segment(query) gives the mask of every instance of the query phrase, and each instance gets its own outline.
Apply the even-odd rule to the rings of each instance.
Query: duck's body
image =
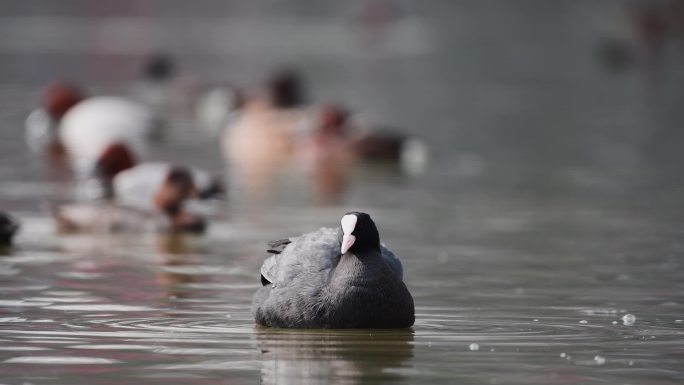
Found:
[[[321,160],[330,159],[337,159],[337,164],[363,163],[367,162],[391,164],[397,165],[404,171],[414,174],[422,172],[426,166],[428,155],[427,147],[423,141],[413,136],[403,134],[396,130],[375,128],[361,122],[352,122],[348,112],[340,106],[333,104],[328,104],[321,107],[318,112],[318,120],[305,142],[322,154],[332,154],[325,157],[318,156]]]
[[[118,203],[143,207],[147,207],[151,204],[153,196],[163,184],[174,166],[172,164],[160,162],[146,162],[120,172],[115,175],[112,181],[113,195]],[[223,191],[219,181],[208,172],[197,168],[187,167],[191,174],[199,198],[210,198],[218,195]]]
[[[87,99],[70,108],[60,122],[59,137],[69,157],[76,162],[94,162],[106,148],[114,143],[121,143],[127,145],[138,158],[143,154],[146,142],[153,129],[153,120],[150,111],[140,104],[127,99],[119,97],[102,96]]]
[[[204,219],[184,210],[184,203],[198,195],[191,169],[178,166],[171,166],[162,172],[159,180],[142,181],[140,186],[145,193],[135,197],[135,190],[123,194],[125,198],[132,200],[127,206],[119,202],[114,203],[111,198],[117,198],[117,193],[113,181],[123,170],[132,168],[119,156],[126,153],[125,147],[116,146],[109,149],[103,158],[98,161],[95,176],[89,180],[100,186],[96,189],[99,193],[100,201],[94,201],[78,204],[63,205],[55,209],[53,213],[58,225],[58,230],[70,232],[143,232],[153,229],[164,232],[181,232],[202,233],[206,227]]]
[[[292,163],[298,131],[306,121],[307,114],[305,109],[294,108],[282,109],[266,105],[262,105],[260,100],[246,105],[237,115],[230,126],[225,130],[222,140],[222,149],[231,173],[236,185],[247,190],[252,197],[262,197],[267,196],[272,187],[278,180],[278,175],[289,168]]]
[[[266,326],[292,328],[400,328],[413,326],[414,320],[414,307],[411,295],[403,282],[401,264],[391,251],[380,245],[356,250],[345,250],[348,234],[340,229],[323,228],[299,237],[272,243],[270,251],[278,253],[266,260],[261,270],[263,287],[258,290],[253,299],[253,311],[257,323]]]

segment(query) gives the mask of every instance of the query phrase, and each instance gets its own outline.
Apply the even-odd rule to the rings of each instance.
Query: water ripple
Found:
[[[113,364],[120,363],[120,361],[113,359],[89,357],[74,357],[52,356],[21,356],[11,358],[4,361],[6,363],[40,364],[70,365],[95,364]]]

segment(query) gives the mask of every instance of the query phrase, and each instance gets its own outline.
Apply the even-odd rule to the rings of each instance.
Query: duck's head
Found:
[[[197,191],[193,179],[191,171],[184,167],[177,166],[173,166],[169,171],[164,181],[158,190],[154,197],[154,204],[157,209],[171,217],[173,217],[181,212],[183,204],[186,200],[197,195]]]
[[[15,234],[19,228],[19,224],[13,217],[6,213],[0,212],[0,247],[6,247],[11,246],[13,238]]]
[[[71,108],[84,99],[84,93],[77,87],[71,83],[63,82],[58,82],[50,84],[43,92],[42,99],[43,107],[51,118],[57,121],[61,119],[66,113]]]
[[[327,104],[322,106],[319,117],[319,126],[318,133],[325,137],[341,137],[345,135],[345,130],[348,116],[348,112],[341,106],[334,104]]]
[[[171,56],[162,52],[158,52],[148,57],[143,66],[142,73],[143,77],[148,80],[154,82],[164,82],[174,77],[176,70],[176,64]]]
[[[288,108],[297,107],[304,104],[305,94],[303,82],[301,76],[296,70],[290,69],[281,69],[273,74],[267,83],[268,94],[272,104],[278,108]]]
[[[104,149],[95,163],[90,180],[94,181],[98,188],[93,194],[98,198],[111,199],[114,194],[112,181],[117,174],[136,165],[136,159],[129,147],[122,143],[113,143]]]
[[[169,172],[164,182],[157,192],[154,197],[154,204],[157,209],[169,218],[171,225],[171,230],[175,232],[181,232],[200,233],[204,231],[206,227],[206,222],[199,216],[183,211],[183,205],[187,199],[197,197],[198,193],[190,170],[184,167],[174,166]]]
[[[376,250],[380,248],[380,244],[379,233],[375,224],[368,213],[356,212],[351,212],[344,215],[341,220],[342,237],[341,248],[341,255],[350,252],[356,254],[371,250]]]

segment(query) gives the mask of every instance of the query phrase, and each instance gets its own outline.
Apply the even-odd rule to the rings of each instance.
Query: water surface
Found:
[[[607,35],[630,35],[623,2],[497,2],[482,6],[479,2],[400,2],[394,20],[364,26],[362,5],[258,5],[205,1],[192,10],[145,1],[137,8],[125,2],[106,10],[70,5],[57,9],[44,2],[4,2],[0,43],[0,207],[14,212],[24,223],[15,248],[0,257],[0,376],[2,384],[227,384],[378,383],[433,384],[677,384],[684,381],[684,222],[681,175],[681,77],[674,64],[662,71],[671,78],[653,91],[643,91],[644,72],[637,67],[618,73],[605,72],[594,60],[595,43]],[[343,101],[369,112],[371,118],[423,136],[432,149],[432,164],[424,174],[412,177],[385,168],[359,168],[336,205],[318,206],[307,183],[296,179],[275,188],[269,201],[248,205],[239,190],[218,208],[207,236],[198,239],[157,236],[57,235],[44,205],[72,199],[73,185],[68,174],[25,152],[21,127],[44,82],[56,76],[83,79],[93,92],[128,92],[134,85],[137,67],[146,48],[169,47],[182,58],[185,72],[247,84],[279,61],[300,63],[312,81],[313,96]],[[342,214],[352,209],[368,211],[378,224],[383,241],[403,260],[406,282],[416,301],[416,325],[410,330],[294,331],[255,327],[250,311],[251,296],[259,286],[258,269],[265,256],[265,241],[337,224]],[[150,159],[173,160],[220,171],[223,165],[215,140],[178,117],[170,139],[152,149]],[[133,31],[148,39],[125,45]],[[681,57],[672,49],[665,63],[677,63]],[[626,314],[637,316],[633,326],[622,323]],[[296,42],[286,36],[299,31]]]

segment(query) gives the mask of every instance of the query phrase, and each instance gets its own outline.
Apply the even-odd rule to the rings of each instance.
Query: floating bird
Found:
[[[42,94],[41,106],[30,114],[26,120],[25,127],[25,137],[28,147],[34,152],[38,153],[43,152],[53,156],[60,156],[64,154],[64,148],[59,137],[59,125],[63,116],[74,106],[80,102],[85,98],[84,94],[79,88],[72,84],[65,82],[56,82],[46,87]]]
[[[52,215],[56,218],[59,232],[121,232],[128,233],[149,231],[201,233],[205,230],[206,224],[203,218],[185,211],[183,207],[185,202],[197,194],[191,171],[181,167],[172,167],[161,185],[154,194],[152,200],[153,211],[107,202],[96,202],[69,204],[56,207]]]
[[[124,144],[131,150],[136,158],[142,158],[145,152],[146,144],[154,129],[154,122],[150,111],[142,105],[126,98],[107,96],[102,96],[86,99],[70,109],[62,118],[59,129],[59,137],[65,148],[68,155],[76,164],[77,168],[90,165],[110,146],[116,143]]]
[[[266,84],[265,95],[252,98],[246,98],[241,107],[224,132],[222,139],[222,148],[224,156],[229,165],[238,185],[242,184],[254,197],[272,190],[272,186],[282,170],[284,170],[293,158],[301,130],[306,127],[310,118],[310,112],[303,104],[303,88],[299,75],[292,71],[283,71],[275,75]]]
[[[318,111],[318,119],[310,135],[309,141],[315,144],[319,152],[334,152],[339,159],[342,153],[346,153],[346,158],[351,158],[358,162],[374,162],[395,164],[408,174],[419,174],[425,169],[428,158],[428,152],[426,144],[415,136],[407,135],[391,129],[379,129],[375,127],[360,127],[352,122],[348,111],[336,104],[323,104]],[[344,142],[344,146],[340,146],[340,141]]]
[[[252,309],[257,323],[266,326],[286,328],[404,328],[412,326],[415,320],[413,299],[402,279],[403,271],[401,263],[389,249],[381,245],[378,230],[368,213],[352,212],[343,216],[340,229],[324,228],[297,237],[270,242],[270,251],[273,255],[264,262],[261,268],[262,287],[254,294]]]

